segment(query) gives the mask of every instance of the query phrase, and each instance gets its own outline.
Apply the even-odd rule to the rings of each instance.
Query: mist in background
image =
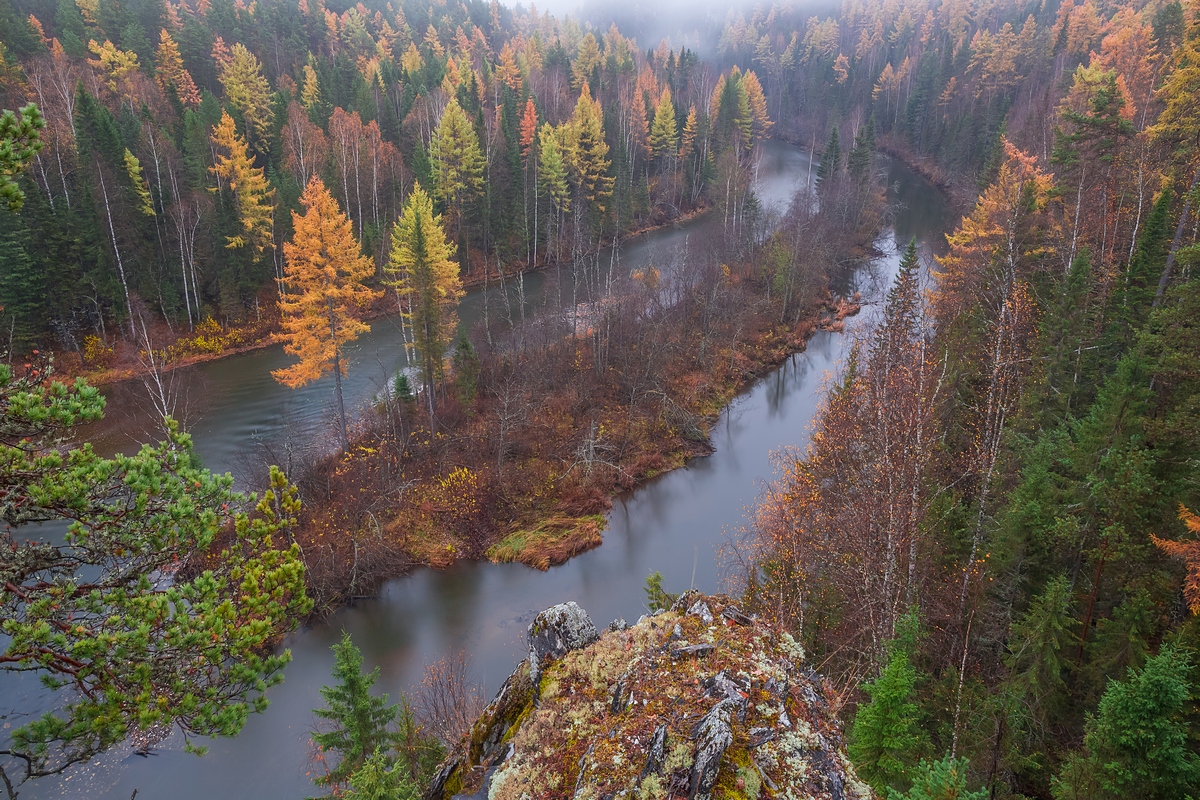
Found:
[[[568,17],[598,32],[605,32],[614,22],[623,35],[634,37],[642,50],[655,49],[664,38],[672,49],[686,47],[705,59],[716,59],[722,30],[726,22],[743,14],[748,20],[757,9],[763,10],[761,3],[743,0],[545,0],[531,4],[541,13],[547,10],[560,20]],[[793,4],[793,8],[821,17],[838,14],[839,4],[830,0],[814,0]],[[531,3],[501,2],[513,8],[528,11]]]

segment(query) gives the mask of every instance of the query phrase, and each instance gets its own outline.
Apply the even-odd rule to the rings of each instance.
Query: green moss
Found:
[[[461,769],[456,769],[444,786],[443,791],[443,797],[452,797],[457,794],[462,793],[464,788],[462,773]]]
[[[534,710],[534,703],[530,700],[524,707],[501,738],[501,743],[505,744],[509,742]]]

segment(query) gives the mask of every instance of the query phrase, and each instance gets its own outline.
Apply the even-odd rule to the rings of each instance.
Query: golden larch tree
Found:
[[[291,388],[298,388],[333,372],[343,448],[348,447],[348,428],[341,380],[346,371],[345,347],[371,328],[359,318],[361,310],[381,294],[365,286],[363,282],[375,272],[371,260],[363,255],[348,218],[319,178],[314,175],[300,198],[305,214],[292,213],[294,232],[293,240],[284,244],[286,293],[281,295],[282,331],[285,352],[300,359],[295,365],[271,372],[274,379]]]
[[[224,88],[227,100],[241,112],[257,152],[266,153],[269,146],[271,126],[274,120],[273,100],[270,86],[263,75],[260,62],[242,43],[235,43],[231,49],[229,59],[223,65],[219,63],[220,71],[219,78]]]
[[[1150,537],[1154,544],[1165,553],[1175,558],[1183,560],[1187,568],[1187,575],[1184,581],[1183,590],[1190,611],[1194,614],[1200,614],[1200,543],[1194,540],[1186,541],[1178,541],[1163,539],[1151,533]],[[1200,518],[1181,504],[1178,517],[1183,521],[1190,533],[1200,535]]]
[[[177,44],[164,27],[160,34],[160,42],[156,54],[156,80],[160,88],[166,91],[173,88],[179,100],[184,106],[195,108],[199,106],[201,97],[192,77],[183,64],[181,55]]]
[[[227,237],[227,248],[234,249],[250,244],[258,255],[273,244],[274,189],[270,187],[263,169],[254,165],[244,138],[237,135],[233,119],[224,111],[221,120],[214,129],[213,140],[219,151],[214,166],[210,169],[219,181],[227,182],[236,199],[237,207],[244,234]]]

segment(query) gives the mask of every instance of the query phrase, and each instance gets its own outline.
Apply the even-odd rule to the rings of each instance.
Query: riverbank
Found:
[[[822,270],[814,264],[809,287],[790,314],[761,280],[762,265],[753,257],[734,268],[716,262],[671,305],[663,304],[666,294],[675,295],[661,276],[635,275],[621,297],[578,315],[591,320],[586,330],[570,331],[561,318],[542,322],[550,331],[516,331],[480,356],[467,388],[459,375],[440,389],[432,417],[424,403],[384,398],[360,424],[349,450],[320,460],[299,482],[306,506],[295,535],[304,553],[318,617],[354,598],[373,595],[383,582],[423,565],[444,569],[461,560],[517,561],[543,571],[602,543],[604,516],[616,496],[712,451],[709,434],[719,415],[737,395],[805,347],[816,331],[841,331],[845,319],[860,310],[858,299],[832,296]],[[866,232],[842,241],[839,253],[870,251]]]
[[[69,350],[53,351],[56,377],[69,382],[81,377],[94,386],[108,387],[125,382],[141,380],[155,370],[164,373],[249,353],[279,344],[280,318],[274,289],[262,291],[255,305],[255,319],[224,325],[209,317],[189,330],[168,325],[160,319],[153,320],[145,331],[157,356],[153,363],[146,355],[144,342],[130,342],[124,336],[116,337],[112,345],[107,345],[94,335],[84,337],[78,352]],[[563,264],[544,258],[531,266],[518,259],[503,269],[490,260],[474,261],[470,273],[461,277],[464,291],[483,290],[490,286],[501,286],[522,276],[543,273]],[[710,203],[703,202],[698,207],[676,217],[640,227],[623,234],[620,243],[626,245],[653,233],[690,222],[711,211]],[[361,316],[367,322],[386,319],[397,315],[395,296],[386,291]]]

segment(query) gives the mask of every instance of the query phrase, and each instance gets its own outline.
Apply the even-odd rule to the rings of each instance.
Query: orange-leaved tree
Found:
[[[1156,546],[1170,556],[1184,560],[1188,573],[1184,581],[1183,589],[1189,608],[1193,614],[1200,614],[1200,541],[1176,541],[1163,539],[1151,534],[1151,539]],[[1200,517],[1188,510],[1185,506],[1180,505],[1179,516],[1192,534],[1200,534]]]
[[[265,176],[263,169],[254,165],[245,139],[237,134],[233,119],[227,112],[223,112],[220,122],[214,127],[212,139],[218,150],[214,165],[210,170],[218,179],[218,190],[227,185],[234,194],[244,235],[227,236],[227,248],[234,249],[250,244],[258,256],[273,243],[274,191]]]
[[[369,330],[369,326],[358,318],[358,312],[380,294],[365,286],[363,282],[375,272],[371,260],[362,255],[360,244],[353,234],[351,224],[319,177],[313,176],[301,197],[305,214],[292,213],[294,232],[293,240],[284,244],[286,293],[281,295],[280,303],[285,351],[300,358],[297,364],[272,372],[273,378],[290,388],[299,388],[333,371],[343,447],[348,447],[348,429],[341,380],[346,370],[344,347]]]
[[[434,216],[432,198],[416,183],[392,232],[392,245],[388,264],[384,267],[385,283],[395,289],[404,321],[411,327],[414,346],[428,402],[431,427],[434,423],[432,394],[435,381],[441,377],[446,353],[457,328],[456,307],[463,293],[458,266],[453,259],[454,247],[446,238],[440,216]]]

